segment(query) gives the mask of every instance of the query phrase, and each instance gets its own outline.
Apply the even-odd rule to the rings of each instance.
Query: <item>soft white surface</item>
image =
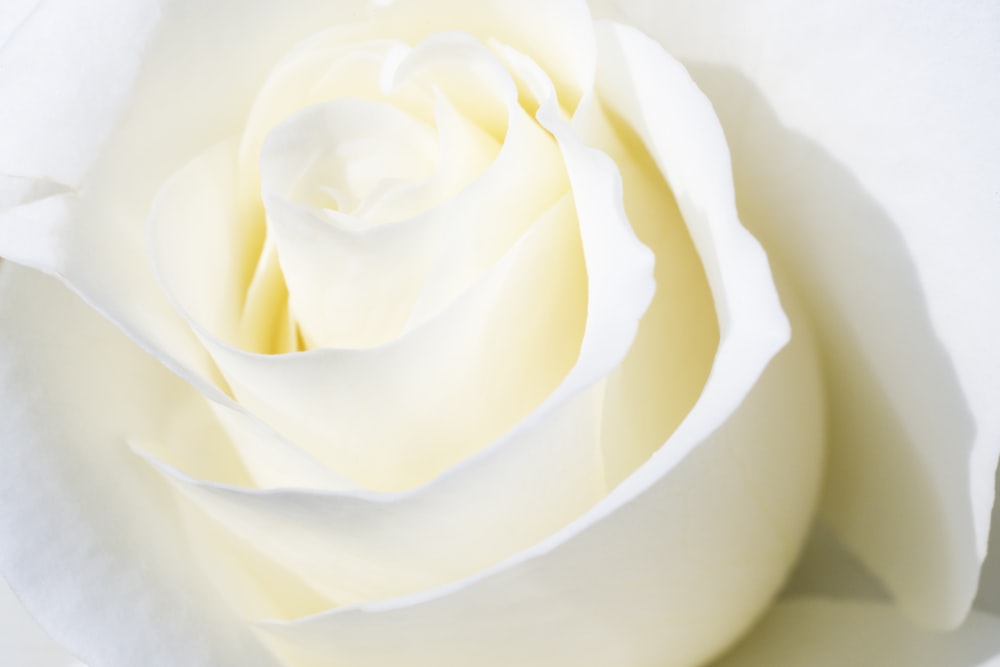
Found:
[[[822,410],[808,330],[797,319],[790,346],[769,359],[788,339],[788,323],[779,308],[762,253],[736,222],[721,137],[703,99],[666,55],[632,31],[622,30],[621,44],[649,57],[642,72],[670,87],[675,114],[659,115],[658,140],[676,160],[691,160],[690,169],[678,176],[695,202],[707,204],[698,222],[705,253],[718,260],[712,286],[724,328],[716,365],[699,402],[661,450],[591,511],[541,543],[465,580],[409,596],[347,607],[293,621],[262,625],[261,632],[282,655],[311,666],[333,659],[359,665],[406,663],[416,665],[544,665],[693,664],[711,655],[745,629],[778,586],[809,521],[820,468]],[[528,59],[509,48],[503,53],[541,103],[538,119],[558,138],[577,197],[593,196],[609,182],[594,176],[609,165],[606,157],[582,145],[556,111],[544,74]],[[788,407],[777,420],[771,411],[778,405]],[[694,151],[691,138],[698,137],[705,151]],[[653,98],[645,109],[652,114],[660,100]],[[378,640],[390,632],[393,642]]]
[[[2,578],[0,578],[0,654],[6,663],[20,667],[86,667],[52,640],[39,626],[36,620],[29,615]]]
[[[635,2],[641,25],[689,60],[723,117],[734,150],[741,215],[804,292],[827,352],[838,437],[828,513],[838,528],[916,616],[938,624],[956,624],[974,593],[977,565],[983,554],[997,443],[996,303],[996,227],[995,102],[996,13],[985,3],[965,3],[953,14],[927,2],[901,22],[897,12],[831,2],[830,10],[799,17],[797,5],[779,2],[676,4]],[[281,636],[325,662],[332,651],[366,664],[524,664],[520,650],[540,661],[578,665],[649,660],[672,641],[677,661],[704,654],[741,629],[776,586],[807,519],[815,450],[817,432],[812,360],[793,321],[792,345],[768,366],[787,334],[761,252],[735,221],[722,138],[677,68],[628,30],[605,28],[604,39],[636,65],[638,98],[616,95],[616,110],[635,123],[674,186],[708,270],[722,325],[719,357],[702,400],[663,451],[595,512],[539,547],[475,580],[407,599],[341,610],[260,631],[292,654]],[[0,53],[0,93],[13,102],[0,113],[0,168],[12,159],[27,171],[2,176],[0,198],[29,203],[0,218],[1,252],[64,276],[138,339],[205,386],[223,384],[210,359],[160,294],[142,259],[143,238],[131,225],[167,174],[232,130],[276,53],[321,21],[333,21],[350,3],[298,3],[275,25],[265,3],[232,3],[205,8],[166,2],[155,39],[139,61],[139,47],[154,19],[149,5],[136,3],[92,33],[88,17],[102,14],[93,3],[79,16],[41,4],[16,45]],[[17,394],[2,427],[18,433],[4,454],[18,459],[2,476],[5,493],[53,523],[10,517],[2,556],[36,610],[74,649],[113,665],[269,664],[228,616],[179,598],[204,590],[170,553],[183,539],[170,521],[150,544],[126,515],[169,515],[167,487],[124,447],[106,447],[107,411],[151,399],[134,388],[158,386],[162,371],[60,289],[26,276],[5,293],[19,317],[6,331],[30,354],[2,360]],[[469,3],[442,2],[429,12],[422,3],[405,3],[396,27],[409,35],[463,21],[503,32],[529,7],[569,23],[580,23],[579,4],[487,3],[493,13],[463,18]],[[548,45],[535,57],[571,90],[585,97],[592,74],[591,57],[577,58],[571,31],[515,36],[512,46]],[[603,162],[573,141],[551,107],[545,121],[558,135],[583,193],[610,201],[587,176]],[[83,176],[119,116],[137,67],[146,80],[91,180]],[[115,162],[149,166],[111,211],[93,203],[121,186]],[[75,109],[76,87],[108,80],[119,86]],[[198,483],[161,465],[188,492],[224,495],[232,489]],[[913,632],[890,621],[892,646],[871,645],[885,657]],[[105,594],[143,603],[100,606],[96,615],[86,603]],[[590,339],[629,343],[628,325]],[[37,45],[58,45],[59,58],[31,60]],[[132,623],[123,641],[92,631]],[[731,65],[763,91],[764,102],[726,69]],[[478,625],[468,609],[496,613],[496,626]],[[667,106],[658,85],[667,78],[680,86]],[[694,496],[712,498],[690,513],[676,509]],[[387,626],[399,634],[398,646],[377,641]],[[231,60],[250,42],[260,59]],[[207,117],[191,99],[221,102]],[[771,419],[776,403],[797,418]],[[274,40],[217,40],[251,33]],[[88,465],[121,473],[88,477]],[[768,367],[741,409],[733,413],[764,368]],[[134,410],[140,437],[148,414]],[[41,179],[42,187],[23,187],[24,176]],[[642,290],[627,303],[641,312]],[[633,82],[604,78],[606,89]],[[70,442],[93,447],[85,458]],[[690,591],[665,601],[662,591]],[[775,475],[779,461],[795,474]],[[105,391],[95,398],[91,375]],[[140,567],[164,568],[151,578]],[[740,553],[736,564],[718,555]]]
[[[1000,168],[1000,4],[987,1],[868,1],[716,0],[695,3],[652,0],[618,0],[625,18],[648,31],[686,64],[719,113],[732,151],[740,216],[803,293],[825,352],[833,438],[825,513],[845,541],[882,580],[912,617],[938,627],[959,624],[976,593],[978,567],[985,551],[1000,435],[1000,271],[1000,198]]]
[[[818,598],[809,598],[777,604],[750,635],[727,656],[715,663],[713,667],[827,667],[863,666],[870,667],[995,667],[1000,664],[1000,617],[974,611],[959,629],[950,633],[939,633],[919,629],[910,623],[889,604],[841,601]]]
[[[275,664],[243,625],[238,623],[211,592],[211,585],[193,565],[175,514],[172,494],[127,447],[126,437],[173,434],[182,440],[206,428],[207,406],[189,401],[193,391],[53,279],[6,261],[0,263],[0,366],[4,416],[0,423],[0,496],[4,510],[0,515],[0,566],[11,586],[51,635],[89,663],[103,667],[157,667],[237,665],[271,667]]]

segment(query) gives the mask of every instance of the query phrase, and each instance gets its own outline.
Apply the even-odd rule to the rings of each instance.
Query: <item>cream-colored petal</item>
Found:
[[[247,345],[244,329],[250,327],[258,338],[264,328],[258,322],[275,319],[276,306],[262,306],[261,289],[248,288],[243,279],[253,251],[242,235],[244,224],[238,202],[236,142],[225,142],[197,158],[176,174],[162,189],[148,221],[149,244],[151,261],[161,287],[177,312],[204,336],[233,340]],[[314,486],[318,488],[348,488],[353,485],[344,480],[248,414],[245,408],[225,399],[213,403],[212,407],[256,484],[266,487],[281,486]],[[270,276],[261,281],[280,281],[280,276]],[[194,472],[188,464],[183,469]]]
[[[268,133],[285,119],[303,108],[339,98],[350,97],[390,103],[430,123],[431,91],[415,82],[403,82],[392,91],[382,87],[382,73],[389,53],[406,47],[405,43],[375,34],[369,23],[335,25],[310,36],[285,54],[273,68],[257,93],[243,129],[240,146],[241,197],[247,205],[257,205],[260,186],[258,168],[262,146]]]
[[[262,193],[267,210],[268,224],[289,291],[289,305],[308,348],[338,347],[357,348],[377,345],[394,339],[405,322],[420,282],[414,278],[433,255],[434,234],[427,234],[424,242],[407,233],[408,244],[389,245],[396,252],[373,255],[356,251],[355,238],[366,229],[344,229],[323,214],[329,209],[352,213],[384,179],[408,181],[425,180],[434,171],[438,136],[431,127],[388,104],[348,98],[317,105],[293,116],[269,134],[262,153]]]
[[[129,451],[126,438],[154,436],[166,448],[189,441],[193,430],[201,433],[211,417],[192,388],[144,353],[62,286],[36,272],[3,261],[0,266],[0,384],[3,414],[0,420],[0,499],[0,566],[11,587],[51,636],[89,664],[114,667],[234,664],[273,667],[275,662],[244,626],[214,597],[209,580],[192,565],[177,523],[172,492]]]
[[[262,153],[263,196],[291,289],[293,310],[299,315],[308,347],[367,347],[396,338],[405,321],[409,329],[433,315],[473,284],[521,235],[531,222],[562,194],[563,172],[551,141],[519,108],[513,83],[494,56],[472,38],[457,33],[434,36],[411,50],[400,46],[395,55],[385,54],[382,74],[389,91],[419,80],[436,91],[435,115],[441,145],[436,172],[422,184],[377,186],[371,196],[339,213],[318,211],[295,201],[285,181],[316,167],[296,147],[319,150],[309,126],[326,121],[326,127],[343,127],[343,123],[330,124],[316,106],[273,130]],[[476,117],[486,124],[499,113],[504,141],[497,155],[489,134],[470,121]],[[407,146],[418,125],[413,119],[384,146]],[[380,107],[388,117],[403,119],[410,117],[393,107]],[[327,102],[337,108],[360,106],[359,99]],[[378,124],[370,113],[358,116],[374,128]],[[349,185],[330,183],[331,194],[339,188],[347,194]]]
[[[564,103],[572,107],[592,84],[594,73],[593,25],[586,0],[488,0],[474,4],[459,0],[397,0],[392,2],[375,4],[384,6],[372,16],[378,33],[417,42],[435,33],[457,30],[468,33],[483,42],[495,39],[530,55],[551,75],[565,95]]]
[[[375,488],[400,489],[426,480],[503,434],[554,389],[576,357],[588,284],[572,256],[578,244],[565,220],[574,212],[564,204],[551,208],[542,229],[519,240],[507,259],[449,309],[449,315],[412,330],[408,336],[380,349],[314,351],[305,356],[271,357],[253,355],[218,342],[210,342],[216,362],[222,364],[238,398],[273,426],[348,478]],[[452,200],[418,218],[355,232],[295,216],[282,219],[282,233],[298,228],[297,247],[328,264],[324,271],[364,271],[383,284],[408,289],[419,283],[400,267],[429,258],[440,234],[452,225],[479,225],[481,249],[469,254],[476,262],[452,260],[452,279],[460,288],[483,272],[482,260],[501,255],[533,219],[526,214],[553,196],[561,171],[544,171],[540,179],[522,168],[524,159],[556,150],[537,128],[513,124],[511,152],[502,150],[494,166]],[[460,35],[445,35],[418,48],[412,60],[401,61],[423,73],[435,65],[453,67],[455,48],[470,55],[466,67],[477,65],[499,83],[506,82],[511,116],[521,113],[513,105],[513,85],[498,62],[483,47]],[[599,271],[604,299],[646,269],[642,261],[618,277],[604,277],[628,260],[629,254],[646,252],[637,244],[598,250],[593,247],[618,234],[631,235],[627,227],[604,237],[592,221],[585,252],[597,258],[611,257]],[[341,290],[364,308],[392,307],[394,299],[375,298],[347,274],[319,282],[327,289]],[[591,320],[611,332],[617,324],[599,313],[619,311],[626,322],[632,311],[611,303],[585,307],[596,314]],[[521,206],[504,207],[512,174],[524,185]],[[456,295],[451,284],[436,288],[437,308]],[[624,350],[633,335],[626,326],[624,336],[607,347]],[[586,356],[611,364],[600,350]],[[442,409],[462,419],[442,420]],[[531,165],[537,169],[546,163],[542,158]],[[483,387],[485,391],[469,392],[469,386]],[[269,208],[278,203],[268,197]]]
[[[499,443],[414,493],[385,496],[293,493],[258,494],[197,482],[163,465],[157,466],[210,514],[232,528],[247,543],[299,575],[342,604],[418,590],[467,576],[541,539],[581,513],[605,492],[596,439],[601,385],[592,385],[622,359],[650,294],[649,252],[637,242],[622,216],[618,177],[611,162],[567,137],[564,158],[575,161],[572,171],[578,207],[586,211],[581,220],[581,233],[586,236],[593,280],[600,281],[600,298],[590,300],[587,334],[591,342],[568,380],[544,408]],[[504,272],[506,288],[511,277],[529,277],[534,303],[539,298],[539,287],[563,273],[552,268],[557,246],[544,256],[545,279],[534,279],[524,271]],[[559,219],[538,221],[520,246]],[[411,364],[427,355],[405,355]],[[574,207],[565,200],[560,207],[570,213]],[[316,526],[333,526],[337,528],[318,532]],[[381,382],[382,394],[393,384]],[[383,526],[373,534],[371,525]]]
[[[828,1],[807,4],[777,0],[674,3],[655,0],[619,0],[628,20],[648,31],[685,62],[720,114],[733,152],[739,205],[745,223],[786,269],[809,306],[824,348],[831,410],[831,463],[825,514],[851,548],[876,572],[910,616],[938,627],[959,624],[976,592],[979,567],[985,553],[997,455],[1000,450],[1000,359],[996,342],[1000,337],[1000,201],[995,192],[1000,173],[1000,8],[994,3]]]
[[[524,418],[554,389],[577,359],[587,311],[588,285],[572,203],[565,200],[551,209],[484,279],[439,317],[386,346],[357,350],[317,350],[291,355],[253,355],[210,339],[205,339],[242,404],[338,473],[368,488],[398,490],[419,485],[491,443]]]
[[[363,667],[404,662],[412,666],[495,665],[611,667],[648,664],[689,667],[712,655],[745,630],[780,583],[809,521],[819,479],[822,421],[816,369],[808,338],[803,334],[781,352],[737,410],[729,416],[715,410],[720,385],[747,383],[746,370],[724,360],[699,407],[656,456],[586,515],[535,546],[468,579],[405,597],[343,608],[292,622],[266,624],[261,631],[290,663],[308,667],[338,660]],[[692,451],[681,461],[670,455],[676,451]],[[775,405],[782,405],[781,418],[775,418]]]
[[[147,230],[150,261],[164,291],[178,312],[186,315],[213,335],[231,341],[237,341],[249,285],[248,277],[255,269],[257,248],[246,237],[237,202],[237,170],[235,142],[222,143],[194,160],[174,175],[161,189],[149,215]]]
[[[204,148],[238,130],[268,70],[283,51],[319,26],[355,21],[367,15],[367,3],[300,0],[276,14],[269,3],[224,1],[206,6],[174,2],[134,2],[125,10],[108,1],[76,7],[62,2],[42,2],[6,41],[0,59],[0,174],[61,184],[72,193],[70,211],[53,198],[0,214],[0,253],[58,275],[144,347],[221,401],[218,375],[201,346],[158,289],[145,254],[143,224],[156,191],[171,174]],[[219,40],[219,34],[239,35],[239,39]],[[29,225],[31,216],[43,213],[45,218]]]
[[[435,91],[434,116],[440,144],[435,171],[428,179],[414,183],[398,185],[390,184],[378,189],[358,206],[352,214],[371,225],[401,220],[440,205],[459,194],[463,189],[480,177],[495,162],[502,147],[493,137],[458,111],[448,98],[439,91]],[[508,138],[513,132],[508,128]]]
[[[436,36],[421,44],[411,62],[419,64],[423,55],[433,65],[435,60],[447,67],[429,68],[427,75],[447,87],[438,89],[461,95],[458,102],[466,109],[465,114],[484,117],[473,108],[482,105],[483,94],[475,92],[477,80],[490,82],[488,89],[506,108],[506,127],[501,149],[490,171],[441,210],[440,215],[448,219],[441,247],[410,316],[407,327],[411,329],[427,321],[473,285],[522,237],[540,213],[565,194],[569,187],[561,156],[550,135],[527,114],[513,82],[498,59],[482,44],[462,32]]]
[[[274,566],[295,576],[339,606],[413,593],[468,577],[549,536],[595,503],[605,492],[597,449],[601,391],[596,386],[503,441],[503,456],[488,456],[411,493],[389,494],[275,490],[259,491],[197,480],[139,450],[156,468],[224,530],[243,541],[242,553],[267,557]],[[286,619],[309,612],[284,614]]]
[[[655,254],[656,294],[640,325],[636,340],[624,361],[608,378],[602,418],[603,457],[609,486],[618,484],[663,444],[697,401],[712,367],[720,336],[714,301],[702,264],[670,189],[650,155],[636,135],[621,119],[610,118],[594,97],[585,98],[574,116],[573,127],[585,142],[608,153],[622,173],[625,209],[638,236]]]
[[[994,667],[1000,663],[1000,617],[974,612],[961,627],[951,633],[940,633],[923,630],[907,622],[894,608],[887,604],[808,598],[778,604],[739,646],[725,657],[711,664],[715,667],[842,667],[846,665],[926,667]]]
[[[736,220],[721,134],[703,98],[673,66],[656,62],[665,55],[646,52],[660,77],[670,88],[673,113],[688,120],[686,135],[668,114],[657,116],[669,124],[658,136],[662,144],[673,143],[678,159],[698,159],[686,173],[684,193],[709,196],[703,216],[690,216],[689,224],[700,225],[701,255],[716,260],[711,282],[723,327],[716,361],[701,398],[664,446],[587,514],[535,546],[467,580],[402,598],[341,609],[297,621],[263,626],[283,654],[308,666],[333,658],[363,666],[406,660],[410,664],[622,665],[627,664],[693,665],[716,652],[746,628],[776,590],[793,560],[810,521],[822,464],[823,420],[818,370],[807,327],[796,317],[791,344],[771,360],[787,339],[788,324],[780,309],[763,255]],[[608,158],[580,145],[555,112],[549,96],[542,104],[542,120],[558,134],[578,196],[618,182],[587,179]],[[511,57],[544,92],[544,81],[527,60]],[[705,152],[695,152],[685,141],[687,136],[700,136]],[[578,206],[606,223],[599,208]],[[375,641],[389,633],[393,642]]]
[[[21,667],[85,667],[64,648],[53,641],[27,612],[4,581],[0,578],[0,626],[3,630],[0,634],[0,658],[3,662]]]

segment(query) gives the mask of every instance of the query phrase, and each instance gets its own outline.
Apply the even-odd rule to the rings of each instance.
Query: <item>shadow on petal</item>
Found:
[[[740,219],[765,246],[773,263],[783,267],[801,296],[817,331],[824,363],[829,406],[830,455],[823,513],[841,538],[886,585],[910,617],[929,625],[951,628],[962,621],[976,592],[984,538],[974,519],[990,503],[979,475],[993,475],[976,462],[982,456],[974,422],[948,351],[935,332],[920,275],[900,228],[906,221],[894,221],[851,172],[817,143],[785,128],[759,89],[735,69],[687,62],[691,75],[712,101],[726,131],[732,155]]]

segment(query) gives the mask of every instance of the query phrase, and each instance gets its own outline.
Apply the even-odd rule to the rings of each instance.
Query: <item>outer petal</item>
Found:
[[[170,492],[127,447],[126,437],[174,434],[182,439],[211,423],[193,390],[135,347],[64,288],[37,273],[6,262],[0,265],[0,443],[0,567],[13,589],[53,637],[89,663],[103,667],[240,665],[272,667],[273,659],[212,595],[210,583],[187,565],[192,561],[176,521]]]
[[[712,667],[842,667],[848,665],[926,667],[995,667],[1000,664],[1000,617],[974,612],[960,629],[950,633],[937,633],[921,630],[910,624],[889,605],[874,603],[842,602],[813,598],[778,604],[743,643]]]
[[[81,667],[82,665],[63,648],[58,645],[39,627],[37,623],[23,608],[6,583],[0,580],[0,656],[0,660],[5,664],[15,664],[19,667]]]
[[[788,268],[812,309],[827,361],[832,426],[831,471],[824,511],[845,541],[884,582],[910,615],[938,626],[960,623],[976,592],[978,566],[984,556],[1000,434],[1000,265],[1000,199],[996,188],[1000,172],[1000,5],[990,2],[873,2],[832,0],[805,4],[784,0],[715,0],[697,3],[620,0],[628,20],[652,33],[689,67],[718,110],[732,148],[741,217],[774,257]]]

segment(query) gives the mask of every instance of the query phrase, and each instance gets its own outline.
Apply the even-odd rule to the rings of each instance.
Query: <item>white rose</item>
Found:
[[[975,664],[1000,655],[1000,600],[989,575],[971,616],[988,535],[999,446],[997,148],[999,11],[984,5],[865,8],[839,2],[803,9],[766,2],[622,3],[597,22],[582,1],[213,2],[11,3],[0,18],[0,314],[0,452],[0,567],[15,593],[51,636],[91,667],[149,665],[430,665],[696,665],[715,658],[762,618],[754,633],[718,664]],[[769,611],[817,515],[823,519],[781,600]],[[840,541],[879,579],[896,607],[842,555]],[[38,640],[0,642],[14,660]],[[660,43],[686,64],[712,105]]]

